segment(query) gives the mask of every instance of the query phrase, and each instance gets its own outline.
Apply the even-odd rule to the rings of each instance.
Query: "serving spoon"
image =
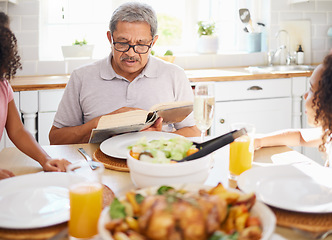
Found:
[[[205,156],[228,144],[232,143],[235,139],[247,133],[245,128],[241,128],[243,129],[235,130],[215,138],[202,143],[197,143],[193,142],[193,144],[200,150],[195,153],[188,156],[180,160],[176,161],[177,162],[182,162],[194,160]]]
[[[244,23],[249,25],[251,27],[246,27],[249,33],[254,32],[254,30],[249,10],[246,8],[242,8],[240,9],[239,10],[240,20]]]

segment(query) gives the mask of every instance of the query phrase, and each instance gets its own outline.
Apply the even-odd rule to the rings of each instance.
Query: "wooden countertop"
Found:
[[[303,77],[308,77],[312,75],[312,71],[295,71],[291,72],[259,73],[253,73],[246,69],[246,67],[239,67],[235,68],[227,68],[209,69],[205,69],[185,70],[188,77],[191,82],[214,81],[228,81],[251,80],[275,79],[280,78]],[[44,76],[24,76],[16,77],[10,81],[12,87],[14,91],[29,91],[36,90],[59,89],[64,89],[69,79],[70,75],[58,75],[50,76],[46,75]]]

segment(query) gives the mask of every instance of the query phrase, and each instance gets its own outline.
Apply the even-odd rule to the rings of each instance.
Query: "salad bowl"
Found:
[[[201,158],[191,161],[175,163],[154,163],[142,161],[138,160],[134,158],[128,152],[127,157],[127,164],[129,168],[131,180],[132,180],[136,187],[141,188],[149,187],[158,185],[173,184],[179,184],[192,183],[203,184],[207,178],[209,174],[209,172],[213,165],[212,155],[210,154]]]

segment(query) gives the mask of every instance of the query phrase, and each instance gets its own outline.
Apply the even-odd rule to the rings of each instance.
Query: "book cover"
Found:
[[[130,111],[122,113],[107,115],[101,117],[96,128],[92,130],[89,142],[92,143],[99,143],[109,138],[114,135],[124,133],[140,131],[149,127],[152,126],[159,117],[163,117],[163,124],[170,124],[180,122],[184,120],[193,110],[193,102],[171,102],[167,103],[157,104],[151,107],[149,111],[143,110],[138,110]]]

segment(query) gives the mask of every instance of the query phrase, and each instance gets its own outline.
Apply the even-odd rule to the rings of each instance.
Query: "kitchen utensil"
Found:
[[[248,24],[247,27],[248,32],[254,32],[254,30],[249,10],[246,8],[241,8],[243,9],[239,9],[239,11],[240,19],[243,23]]]
[[[327,231],[319,232],[311,232],[296,228],[293,228],[294,231],[295,229],[295,231],[300,233],[301,234],[305,237],[310,237],[310,239],[324,239],[330,235],[332,234],[332,229]]]
[[[83,148],[78,148],[78,150],[84,157],[87,161],[88,162],[92,162],[93,160],[86,152]],[[91,165],[90,166],[93,171],[96,167],[97,166]]]
[[[257,31],[260,32],[262,31],[260,31],[261,27],[265,27],[265,24],[260,22],[256,22],[258,23],[256,24],[259,30]],[[248,27],[244,27],[244,29],[242,29],[246,32],[249,32],[247,28]]]
[[[67,227],[65,228],[56,234],[52,237],[46,240],[61,240],[65,239],[68,235],[68,229]]]
[[[237,138],[245,134],[246,134],[246,130],[243,128],[239,130],[235,130],[210,140],[202,143],[192,143],[199,149],[201,149],[199,151],[193,154],[188,156],[177,162],[182,162],[194,160],[205,156],[228,144],[232,142]]]

